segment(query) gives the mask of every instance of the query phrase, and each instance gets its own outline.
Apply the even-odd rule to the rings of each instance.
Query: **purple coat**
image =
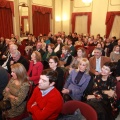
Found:
[[[91,78],[91,76],[89,74],[85,73],[83,75],[79,83],[77,85],[74,81],[78,73],[78,71],[77,70],[73,70],[70,74],[64,86],[64,88],[71,90],[70,91],[69,95],[70,95],[72,99],[77,100],[81,100],[81,98],[83,95],[83,93],[87,87],[89,82]]]

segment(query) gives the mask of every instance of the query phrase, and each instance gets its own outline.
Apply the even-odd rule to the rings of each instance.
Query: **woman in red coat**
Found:
[[[31,56],[31,59],[28,72],[29,80],[32,80],[33,81],[35,85],[37,85],[41,74],[43,70],[43,64],[39,61],[41,61],[41,55],[38,51],[34,51]]]

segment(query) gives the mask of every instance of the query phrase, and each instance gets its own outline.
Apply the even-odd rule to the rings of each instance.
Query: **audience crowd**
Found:
[[[73,33],[66,35],[65,32],[59,32],[54,35],[51,32],[47,35],[40,35],[36,37],[32,34],[28,34],[27,38],[21,41],[12,33],[10,39],[1,37],[0,40],[0,73],[6,76],[3,84],[3,78],[0,79],[1,100],[9,99],[11,103],[11,109],[4,112],[0,110],[1,116],[0,120],[2,120],[3,113],[7,119],[11,120],[16,117],[19,116],[27,110],[29,113],[29,117],[27,117],[23,120],[55,120],[59,115],[61,111],[63,103],[72,100],[76,100],[85,102],[93,107],[96,111],[98,115],[98,120],[115,120],[120,110],[120,40],[115,37],[109,38],[103,37],[99,34],[95,36]],[[100,108],[105,112],[101,115],[100,111],[98,111],[96,107]],[[33,82],[32,87],[32,96],[30,96],[31,86],[30,82]],[[26,99],[27,95],[29,98]]]

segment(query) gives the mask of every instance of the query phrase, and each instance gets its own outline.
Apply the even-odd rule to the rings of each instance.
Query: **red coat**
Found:
[[[28,72],[29,80],[31,80],[36,84],[38,84],[40,77],[41,74],[43,70],[43,64],[41,62],[37,62],[35,65],[33,61],[30,61],[29,69]],[[32,71],[32,75],[30,78],[31,70]]]
[[[42,95],[40,89],[37,87],[36,87],[30,99],[27,104],[27,107],[28,113],[29,111],[32,115],[33,120],[56,120],[56,119],[61,111],[63,105],[63,101],[62,97],[59,92],[56,88],[53,88],[47,95],[43,96]],[[36,104],[38,105],[36,105],[32,107],[31,107],[34,102],[38,103]]]

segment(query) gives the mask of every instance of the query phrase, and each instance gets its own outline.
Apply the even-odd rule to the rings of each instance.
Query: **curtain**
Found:
[[[120,16],[120,11],[114,11],[110,12],[107,12],[106,21],[106,36],[109,37],[113,24],[115,16],[117,15]]]
[[[120,16],[116,15],[114,20],[113,24],[109,37],[117,36],[115,37],[120,38]]]
[[[75,28],[75,32],[77,32],[79,34],[83,33],[84,34],[88,33],[87,32],[87,16],[85,15],[83,16],[77,16],[76,19]]]
[[[52,17],[52,8],[49,8],[38,6],[33,5],[32,7],[33,15],[33,34],[37,37],[41,32],[44,36],[45,33],[47,35],[50,31],[50,14]]]
[[[72,22],[71,20],[72,24],[72,32],[75,32],[75,26],[76,20],[76,16],[81,16],[86,15],[87,17],[87,33],[90,34],[90,29],[91,21],[91,17],[92,13],[90,12],[81,12],[77,13],[72,13]]]
[[[44,34],[48,34],[50,31],[50,14],[49,13],[43,14],[39,12],[34,12],[33,19],[33,34],[37,37],[41,32],[44,36]]]
[[[13,2],[12,1],[0,0],[0,36],[4,37],[7,38],[5,37],[10,38],[12,33],[13,33],[13,21],[14,9]]]

